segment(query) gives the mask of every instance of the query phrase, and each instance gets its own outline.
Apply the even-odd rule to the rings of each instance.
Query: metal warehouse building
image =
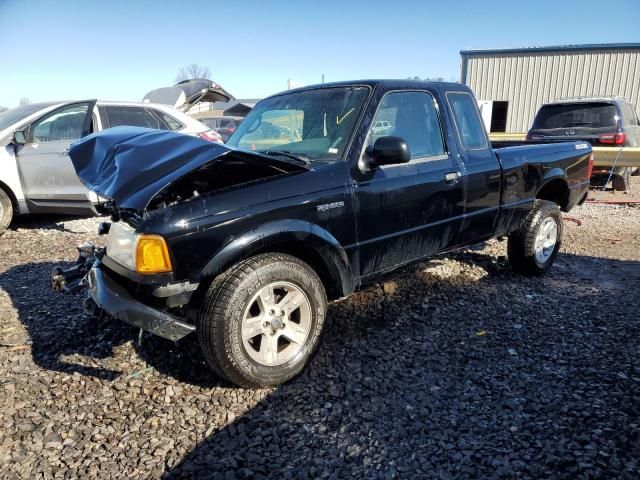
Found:
[[[479,101],[485,122],[493,132],[527,132],[540,105],[553,99],[583,96],[622,96],[636,105],[636,111],[640,112],[640,43],[618,44],[578,45],[488,50],[469,50],[461,51],[462,62],[461,81],[472,89]]]

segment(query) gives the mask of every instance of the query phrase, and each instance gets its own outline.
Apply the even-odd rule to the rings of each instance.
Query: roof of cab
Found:
[[[341,81],[321,84],[317,84],[306,86],[277,93],[273,96],[296,92],[300,92],[324,88],[342,87],[349,86],[365,86],[373,88],[377,87],[381,87],[385,89],[417,89],[437,86],[439,89],[469,91],[469,87],[460,83],[452,82],[427,81],[404,79],[369,79],[367,80]]]

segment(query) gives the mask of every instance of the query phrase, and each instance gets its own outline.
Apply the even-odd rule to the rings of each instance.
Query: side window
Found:
[[[158,116],[162,122],[160,128],[169,130],[174,131],[179,130],[185,126],[182,123],[173,117],[161,111],[152,108],[153,113]]]
[[[453,112],[454,120],[460,136],[461,141],[464,147],[469,150],[487,148],[486,135],[480,118],[475,100],[471,95],[465,92],[448,92],[447,97],[450,107]]]
[[[81,138],[88,107],[87,103],[79,105],[70,105],[54,111],[45,116],[34,123],[31,128],[30,133],[29,143],[42,143],[60,141],[73,141]]]
[[[428,92],[392,92],[385,95],[376,113],[369,135],[368,145],[373,145],[376,139],[383,136],[397,136],[403,138],[407,143],[412,158],[440,155],[445,153],[444,144],[438,115],[433,97]]]
[[[104,106],[104,112],[105,112],[109,127],[124,126],[135,126],[158,129],[162,128],[159,120],[153,116],[153,114],[146,109],[141,107],[118,106],[112,105],[110,106]]]

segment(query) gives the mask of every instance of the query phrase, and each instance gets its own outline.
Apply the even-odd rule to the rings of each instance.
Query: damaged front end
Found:
[[[165,217],[166,212],[181,204],[190,203],[192,213],[197,211],[196,204],[204,208],[209,195],[226,189],[305,171],[305,167],[265,156],[259,153],[236,150],[184,135],[134,127],[117,127],[87,137],[71,146],[70,156],[78,175],[88,189],[106,200],[101,206],[102,212],[110,214],[112,223],[102,223],[98,233],[107,234],[106,245],[100,248],[88,242],[78,247],[79,257],[73,267],[53,269],[50,280],[54,291],[69,293],[88,292],[83,304],[86,313],[95,318],[115,318],[167,339],[177,341],[195,330],[195,312],[189,305],[200,284],[188,278],[176,278],[175,252],[170,251],[171,231],[164,231],[165,237],[150,225]],[[166,258],[166,264],[148,269],[144,263],[146,254],[152,263]]]
[[[104,249],[98,248],[91,242],[85,242],[77,247],[79,256],[75,263],[72,267],[65,269],[61,267],[55,267],[50,276],[52,290],[56,292],[73,293],[77,293],[83,290],[86,286],[86,277],[89,271],[96,262],[104,253]]]
[[[125,282],[103,264],[105,249],[86,242],[78,247],[79,257],[73,266],[65,269],[57,267],[52,271],[50,278],[52,289],[57,292],[75,294],[87,291],[83,303],[84,313],[95,319],[114,318],[172,341],[177,341],[195,330],[194,325],[185,318],[171,313],[170,309],[187,303],[191,295],[198,287],[198,283],[182,282],[160,285],[139,286],[134,293],[130,283]],[[147,297],[145,302],[137,296]]]

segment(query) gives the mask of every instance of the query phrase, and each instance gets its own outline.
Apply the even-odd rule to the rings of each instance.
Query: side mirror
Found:
[[[26,140],[26,135],[25,130],[18,130],[14,132],[13,137],[13,142],[17,145],[23,145],[27,143]]]
[[[367,170],[375,166],[397,164],[408,163],[410,160],[410,152],[405,140],[400,137],[392,136],[385,136],[377,139],[372,147],[367,150],[368,161]]]

